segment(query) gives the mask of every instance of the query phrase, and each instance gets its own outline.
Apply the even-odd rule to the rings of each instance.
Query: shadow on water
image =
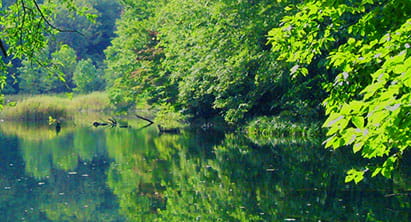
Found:
[[[343,150],[329,151],[321,147],[319,138],[250,138],[240,133],[227,133],[200,129],[183,131],[179,134],[159,134],[155,126],[143,128],[104,128],[63,126],[58,135],[52,127],[33,124],[1,123],[0,128],[0,212],[7,221],[59,221],[410,221],[410,177],[409,166],[403,165],[396,173],[392,181],[377,177],[357,185],[344,183],[345,171],[362,164],[362,160]]]

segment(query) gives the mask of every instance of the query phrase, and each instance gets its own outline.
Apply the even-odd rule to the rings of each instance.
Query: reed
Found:
[[[82,95],[78,95],[74,97],[73,98],[70,102],[70,108],[72,111],[79,112],[77,111],[86,112],[96,112],[107,111],[112,109],[108,95],[104,92],[91,92],[93,93]]]
[[[110,103],[107,94],[100,92],[95,92],[87,95],[79,95],[72,98],[60,95],[39,95],[24,97],[13,98],[11,99],[6,98],[6,101],[9,100],[9,105],[4,106],[4,108],[0,113],[0,118],[11,120],[27,120],[31,121],[38,120],[48,120],[49,116],[61,119],[73,119],[74,115],[80,112],[84,112],[88,111],[92,112],[101,111],[106,111],[110,109]]]
[[[15,105],[11,106],[5,106],[1,113],[1,118],[6,119],[34,120],[45,120],[49,118],[49,116],[64,118],[68,118],[67,105],[70,99],[66,98],[59,98],[52,96],[42,95],[28,98],[17,101]]]

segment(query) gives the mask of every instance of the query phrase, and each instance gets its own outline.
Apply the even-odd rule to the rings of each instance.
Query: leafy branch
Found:
[[[54,29],[60,32],[72,32],[77,33],[83,36],[85,35],[80,32],[76,30],[71,30],[61,29],[52,24],[51,23],[44,15],[44,14],[41,9],[36,0],[33,0],[33,2],[43,21],[49,26],[53,29]]]

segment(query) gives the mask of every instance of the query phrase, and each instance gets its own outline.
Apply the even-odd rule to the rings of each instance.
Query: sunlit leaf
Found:
[[[358,128],[363,128],[364,126],[364,118],[361,116],[353,116],[352,119],[353,124]]]

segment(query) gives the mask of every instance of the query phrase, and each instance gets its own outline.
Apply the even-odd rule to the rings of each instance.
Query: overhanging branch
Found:
[[[60,32],[72,32],[77,33],[83,36],[84,36],[83,34],[76,30],[67,30],[61,29],[50,23],[50,22],[44,15],[41,9],[36,0],[33,0],[33,2],[42,19],[46,22],[45,23],[53,29],[54,29]]]

